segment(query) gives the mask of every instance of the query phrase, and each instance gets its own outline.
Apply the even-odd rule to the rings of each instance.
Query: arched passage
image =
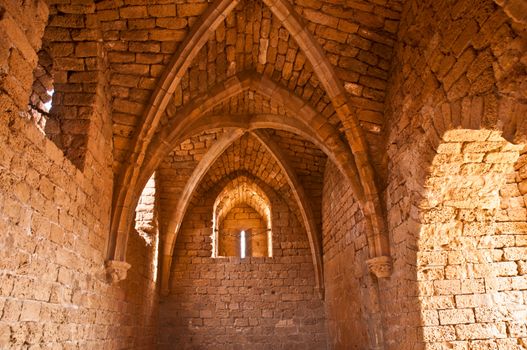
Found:
[[[516,344],[519,336],[518,330],[524,322],[527,306],[524,300],[516,297],[527,290],[525,283],[525,261],[527,254],[524,244],[527,234],[527,207],[524,199],[525,189],[521,186],[522,178],[519,172],[525,165],[524,145],[514,145],[504,140],[497,131],[460,129],[446,132],[433,159],[429,176],[426,180],[423,200],[420,206],[420,225],[417,244],[417,268],[416,275],[419,303],[419,314],[423,324],[420,341],[427,346],[446,346],[454,341],[470,348],[481,342],[495,347],[504,344]]]
[[[236,146],[226,152],[200,185],[190,205],[177,238],[171,272],[170,293],[161,300],[167,306],[160,314],[161,330],[174,337],[162,339],[163,344],[190,344],[190,337],[199,337],[201,333],[216,336],[224,331],[207,323],[219,322],[227,325],[229,336],[235,334],[243,318],[256,314],[277,315],[280,319],[268,323],[277,326],[273,337],[290,337],[291,331],[297,334],[305,333],[303,315],[298,319],[297,314],[317,317],[323,305],[316,292],[315,279],[307,237],[290,190],[283,180],[279,180],[280,187],[275,187],[273,180],[265,175],[265,171],[252,170],[223,171],[223,162],[228,162],[235,151]],[[249,257],[229,256],[216,259],[211,257],[211,240],[214,203],[219,196],[226,198],[223,194],[230,194],[247,180],[250,185],[246,188],[254,188],[253,184],[258,186],[262,192],[258,197],[265,195],[270,200],[273,231],[273,257]],[[324,337],[318,325],[307,325],[308,332],[313,333],[313,341],[318,349]],[[202,327],[194,327],[193,314],[204,314],[205,322]],[[229,203],[224,201],[226,212],[233,205],[238,207],[235,200]],[[262,146],[252,137],[252,144],[261,150]],[[260,333],[247,330],[249,336]],[[228,342],[229,338],[221,338],[219,342]],[[272,165],[264,169],[276,169],[276,165]],[[285,297],[281,297],[282,291],[287,292]],[[185,322],[176,322],[182,318]]]
[[[234,129],[229,131],[218,140],[205,155],[193,172],[183,191],[178,203],[176,210],[169,220],[164,248],[163,261],[163,273],[162,288],[163,294],[169,293],[169,281],[174,248],[178,232],[186,212],[195,190],[206,173],[216,160],[225,150],[233,142],[244,133],[242,129]],[[320,234],[315,224],[314,216],[307,197],[303,188],[286,158],[281,152],[278,147],[269,137],[264,130],[256,130],[252,132],[271,154],[276,161],[285,175],[288,183],[291,188],[302,217],[303,224],[306,229],[310,245],[318,292],[322,298],[324,296],[322,258],[320,238]],[[200,130],[195,127],[191,130]],[[212,125],[206,123],[209,127]]]

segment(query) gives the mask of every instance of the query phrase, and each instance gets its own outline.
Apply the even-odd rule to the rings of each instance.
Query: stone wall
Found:
[[[463,347],[470,336],[457,330],[450,332],[446,339],[435,338],[420,327],[431,322],[423,310],[432,308],[433,316],[439,307],[430,303],[426,306],[418,297],[430,292],[440,299],[440,290],[419,288],[426,279],[416,267],[421,249],[423,215],[429,210],[422,204],[429,189],[425,186],[433,171],[432,164],[434,159],[446,158],[438,149],[447,132],[453,129],[497,129],[510,141],[525,143],[525,89],[521,87],[525,80],[525,26],[515,21],[491,0],[477,2],[465,0],[461,1],[408,1],[403,9],[385,108],[389,124],[387,139],[387,157],[388,181],[385,194],[389,232],[395,271],[389,280],[379,281],[384,311],[385,337],[388,349],[405,349],[438,348],[430,344],[435,340],[447,342],[437,346]],[[473,335],[480,331],[488,334],[475,337],[485,340],[493,330],[480,325],[470,325]],[[460,315],[476,305],[451,304],[450,308]],[[472,185],[479,190],[474,192],[472,200],[480,206],[484,198],[479,191],[480,183]],[[450,249],[454,249],[448,242],[439,255],[439,260]],[[497,337],[514,338],[513,333],[503,334],[500,327]],[[464,225],[463,218],[455,217],[455,225]],[[472,346],[497,346],[483,342],[478,345],[476,341]],[[456,176],[458,168],[444,170]],[[469,295],[481,294],[476,290],[469,292],[465,289]],[[442,229],[441,237],[450,235]],[[502,266],[513,265],[504,260]],[[473,323],[468,315],[465,323]],[[468,163],[477,159],[462,159]],[[456,303],[455,297],[445,297]],[[450,330],[456,326],[444,325]]]
[[[42,47],[38,55],[38,65],[34,72],[31,98],[29,108],[33,118],[40,122],[46,135],[63,151],[67,158],[81,170],[86,166],[91,168],[91,163],[86,161],[87,153],[96,161],[106,165],[111,163],[110,152],[101,155],[100,149],[104,147],[108,150],[112,146],[110,112],[107,84],[109,75],[106,54],[102,41],[102,33],[99,20],[95,10],[95,5],[88,2],[81,4],[67,1],[63,2],[48,1],[49,16],[42,40]],[[37,105],[45,99],[52,94],[52,102],[44,110]],[[36,93],[41,97],[36,99]]]
[[[233,349],[243,348],[260,349],[326,349],[326,334],[323,304],[316,292],[313,267],[305,230],[289,207],[295,205],[275,195],[271,198],[273,217],[273,258],[211,258],[212,213],[214,201],[221,188],[211,191],[198,191],[203,195],[196,197],[188,211],[177,239],[175,255],[171,275],[171,294],[160,301],[160,349],[171,349],[175,346],[186,348],[210,348]]]
[[[94,105],[95,124],[99,131],[89,132],[94,146],[85,155],[83,170],[69,160],[57,146],[44,135],[30,119],[27,113],[37,55],[48,14],[47,6],[41,1],[19,3],[7,1],[0,3],[0,117],[0,226],[2,230],[0,243],[0,348],[60,348],[67,347],[101,349],[153,349],[155,331],[155,290],[152,259],[154,249],[135,239],[130,239],[128,257],[133,265],[129,280],[118,286],[109,286],[105,280],[104,265],[108,233],[112,183],[110,139],[105,137],[109,123],[101,116],[109,116],[102,101]]]
[[[369,314],[369,302],[367,285],[368,273],[365,262],[367,258],[367,242],[362,222],[363,218],[349,185],[333,164],[329,161],[326,169],[324,181],[322,213],[323,223],[323,253],[325,284],[325,303],[330,349],[369,349],[368,320]]]
[[[525,244],[527,237],[527,212],[524,199],[518,187],[521,176],[513,169],[522,147],[509,144],[495,132],[483,131],[457,130],[446,133],[432,164],[431,174],[426,183],[427,190],[422,205],[421,222],[417,258],[417,276],[422,324],[422,337],[428,348],[435,349],[454,344],[458,347],[479,347],[513,349],[524,345],[527,332],[525,321],[527,306],[524,295],[527,291],[527,272],[524,268],[527,257]]]

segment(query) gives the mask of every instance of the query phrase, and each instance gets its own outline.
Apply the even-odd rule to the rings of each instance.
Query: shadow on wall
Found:
[[[470,348],[482,346],[490,348],[513,348],[526,346],[527,292],[527,147],[523,145],[513,145],[502,138],[499,132],[483,130],[453,130],[445,133],[433,159],[429,175],[426,179],[423,198],[418,210],[420,226],[417,241],[417,279],[419,311],[422,323],[418,336],[427,348]]]

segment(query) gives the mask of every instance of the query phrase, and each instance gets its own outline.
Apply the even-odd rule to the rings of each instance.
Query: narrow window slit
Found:
[[[240,256],[242,259],[246,257],[246,235],[245,231],[242,230],[240,234],[240,247],[241,249]]]

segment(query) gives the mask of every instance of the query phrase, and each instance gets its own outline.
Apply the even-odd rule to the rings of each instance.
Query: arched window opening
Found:
[[[447,347],[451,344],[447,338],[435,338],[434,331],[438,323],[457,331],[485,328],[491,330],[476,337],[469,336],[468,348],[485,341],[493,341],[497,334],[502,338],[515,338],[517,323],[524,323],[527,310],[527,304],[523,299],[511,297],[527,292],[527,285],[514,282],[524,279],[527,206],[525,200],[527,191],[522,184],[525,178],[522,172],[526,169],[527,155],[525,145],[514,145],[502,138],[498,132],[486,130],[453,130],[446,132],[433,160],[430,175],[427,179],[423,201],[420,206],[420,219],[421,223],[417,248],[417,276],[424,342],[434,342],[434,346]]]
[[[241,203],[230,210],[224,217],[219,219],[218,234],[218,256],[238,256],[242,258],[249,257],[263,257],[268,256],[269,251],[268,242],[268,229],[266,221],[256,210],[246,203]]]
[[[271,211],[269,199],[256,184],[248,182],[248,178],[242,177],[235,180],[225,187],[223,191],[218,195],[214,206],[212,243],[213,247],[213,257],[224,257],[233,256],[242,258],[249,257],[272,257],[272,249]]]
[[[157,226],[155,202],[156,190],[155,172],[146,184],[140,197],[136,208],[135,225],[135,229],[140,236],[150,245],[152,242],[152,237],[156,230]]]
[[[153,274],[154,282],[157,282],[159,254],[159,235],[156,202],[156,174],[154,173],[148,181],[142,192],[135,210],[135,230],[137,233],[144,241],[147,246],[154,246],[154,255],[152,261]]]

